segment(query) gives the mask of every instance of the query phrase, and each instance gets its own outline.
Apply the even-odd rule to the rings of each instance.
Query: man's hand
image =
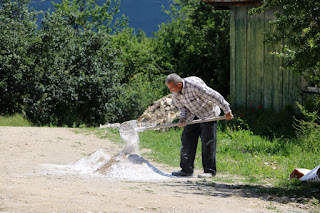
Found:
[[[232,112],[228,112],[230,113],[225,114],[226,120],[229,120],[233,119],[233,115]]]
[[[179,122],[179,127],[183,127],[186,126],[186,118],[181,118]]]

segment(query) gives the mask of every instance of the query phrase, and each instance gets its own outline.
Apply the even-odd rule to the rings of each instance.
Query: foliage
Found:
[[[122,98],[124,94],[132,92],[124,85],[120,87],[120,82],[126,69],[133,71],[128,78],[127,84],[133,76],[140,72],[141,68],[135,67],[130,70],[125,62],[129,60],[122,56],[130,57],[137,49],[137,56],[129,58],[143,61],[137,65],[143,64],[144,57],[139,56],[143,55],[149,57],[148,50],[145,46],[147,40],[142,37],[139,42],[135,39],[132,45],[125,48],[117,45],[116,38],[123,38],[130,29],[120,36],[116,35],[111,38],[109,34],[120,26],[113,23],[111,17],[117,13],[119,4],[108,13],[107,8],[112,5],[110,0],[101,7],[96,5],[94,1],[83,2],[65,1],[60,5],[56,4],[57,12],[47,13],[42,21],[41,29],[36,24],[36,13],[30,13],[27,9],[27,2],[20,2],[2,1],[1,13],[1,37],[1,77],[0,81],[1,103],[1,114],[11,114],[22,109],[29,120],[35,125],[76,126],[83,124],[91,126],[106,122],[106,119],[117,121],[117,117],[110,117],[110,115],[116,116],[129,109],[126,116],[131,117],[135,116],[147,103],[142,104],[137,111],[127,107],[128,104],[117,98]],[[139,93],[136,103],[143,99]],[[122,18],[115,23],[124,23]],[[128,44],[134,40],[129,38]],[[71,16],[77,18],[72,20]],[[106,24],[106,20],[111,21]],[[132,101],[128,97],[127,101]]]
[[[217,16],[217,20],[221,24],[225,14],[211,14],[211,8],[193,1],[189,3],[182,2],[173,7],[172,13],[181,5],[184,9],[176,21],[168,26],[163,25],[163,32],[158,34],[158,38],[147,38],[144,32],[140,30],[137,36],[133,35],[133,30],[126,27],[126,18],[122,17],[118,19],[113,18],[119,11],[119,0],[108,0],[103,4],[96,0],[66,0],[59,4],[55,4],[56,11],[46,13],[39,28],[36,23],[37,13],[28,10],[28,1],[21,0],[17,1],[1,0],[0,16],[1,20],[0,44],[1,48],[0,61],[0,89],[1,97],[0,114],[8,114],[23,111],[29,120],[35,125],[78,126],[82,124],[93,126],[107,121],[116,122],[137,118],[152,102],[168,92],[164,83],[165,76],[169,73],[168,68],[179,71],[189,68],[186,73],[193,74],[193,68],[203,66],[209,69],[199,69],[206,82],[212,82],[212,74],[206,74],[215,69],[222,71],[222,66],[220,61],[211,66],[213,54],[225,52],[223,48],[227,39],[216,39],[224,45],[218,45],[210,43],[210,38],[222,36],[227,30],[216,26],[216,21],[210,16]],[[177,37],[187,44],[178,50],[175,46],[164,46],[169,38],[164,30],[178,23],[180,28],[173,32],[177,35],[182,31],[189,35]],[[184,54],[179,57],[171,57],[174,50]],[[197,59],[197,63],[189,63],[194,55]],[[215,74],[213,76],[224,78],[226,71],[223,75]],[[181,62],[172,64],[172,60]],[[226,57],[226,64],[230,63]],[[225,82],[219,81],[226,86]]]
[[[298,1],[284,0],[280,1],[276,0],[267,0],[269,1],[264,1],[262,6],[252,11],[253,12],[262,12],[271,8],[275,8],[275,20],[270,22],[275,28],[274,32],[267,34],[267,42],[272,43],[278,43],[279,40],[284,40],[286,44],[283,53],[277,53],[286,59],[285,67],[302,73],[311,84],[318,85],[320,88],[320,69],[319,71],[320,63],[320,34],[319,30],[320,22],[319,18],[320,8],[320,2],[313,0]]]
[[[170,10],[166,12],[170,15],[172,19],[171,23],[166,24],[162,24],[159,30],[155,35],[155,55],[157,55],[157,64],[165,70],[170,70],[179,74],[184,77],[195,75],[200,77],[211,87],[217,90],[224,95],[229,94],[229,15],[229,11],[221,11],[215,10],[207,4],[197,0],[192,0],[188,1],[175,1]]]
[[[30,45],[35,42],[35,36],[37,32],[36,17],[37,13],[28,10],[27,1],[21,0],[22,1],[1,0],[0,3],[0,114],[7,115],[12,115],[17,112],[20,112],[23,104],[23,98],[26,94],[26,88],[29,88],[28,81],[23,76],[31,70],[28,66],[29,62],[27,51]]]
[[[155,62],[156,55],[152,51],[154,47],[151,38],[144,37],[143,31],[139,31],[139,37],[133,36],[133,29],[127,28],[116,33],[112,38],[112,42],[116,49],[117,49],[121,52],[120,59],[122,64],[123,74],[121,81],[121,83],[129,83],[133,79],[134,79],[137,74],[143,74],[147,76],[147,81],[155,75],[159,75],[161,73],[158,68]]]
[[[39,36],[37,41],[32,47],[28,49],[28,53],[34,60],[30,69],[33,73],[29,72],[29,77],[32,90],[28,91],[29,95],[25,99],[26,106],[25,111],[28,118],[32,123],[39,125],[54,125],[61,126],[65,125],[70,126],[83,124],[92,125],[96,125],[105,122],[105,112],[113,108],[109,104],[116,95],[119,82],[118,74],[119,68],[119,64],[117,64],[117,53],[112,47],[107,35],[101,32],[96,33],[91,31],[76,30],[67,25],[59,12],[55,13],[47,14],[43,21],[43,25],[42,32]]]
[[[61,12],[61,15],[67,20],[67,24],[71,25],[74,29],[79,29],[97,31],[102,31],[109,34],[117,30],[121,27],[127,26],[127,18],[123,16],[119,18],[115,19],[113,18],[119,13],[120,1],[118,0],[108,0],[100,6],[98,5],[101,4],[98,0],[63,0],[61,4],[54,4],[57,12]]]
[[[319,108],[320,102],[316,102],[319,104],[317,104],[318,110],[311,112],[305,109],[305,107],[300,104],[298,104],[300,110],[305,117],[305,118],[298,120],[297,118],[296,121],[295,126],[298,131],[299,132],[297,132],[300,145],[301,146],[306,150],[312,151],[316,153],[320,153],[320,123]]]
[[[236,129],[240,128],[246,130],[252,131],[254,134],[263,136],[269,138],[270,140],[281,137],[286,138],[295,138],[296,134],[295,135],[295,130],[293,126],[294,122],[294,117],[299,118],[302,116],[300,114],[295,112],[292,107],[288,106],[284,109],[279,112],[276,112],[264,109],[263,106],[254,107],[253,104],[251,104],[245,108],[241,108],[233,109],[233,113],[235,117],[233,120],[229,121],[231,127],[235,127]]]
[[[164,77],[160,70],[158,69],[154,59],[156,56],[152,53],[153,46],[152,39],[146,37],[144,32],[140,30],[138,36],[134,36],[133,29],[127,28],[114,34],[111,38],[114,48],[120,52],[119,59],[121,63],[121,91],[116,99],[114,103],[117,109],[114,113],[107,113],[107,119],[111,122],[122,122],[126,120],[137,119],[150,104],[157,99],[161,98],[163,95],[166,87],[164,83]]]
[[[139,43],[140,43],[146,39],[147,37],[146,33],[142,30],[140,29],[139,28],[138,33],[136,36],[137,39]]]
[[[119,107],[116,115],[111,115],[108,120],[115,122],[123,122],[127,120],[137,119],[150,105],[151,103],[160,98],[162,98],[164,91],[166,87],[164,83],[165,81],[165,76],[162,75],[158,76],[149,77],[148,75],[142,73],[137,75],[127,84],[122,84],[123,89],[119,96],[115,105]],[[113,118],[117,120],[109,120]]]

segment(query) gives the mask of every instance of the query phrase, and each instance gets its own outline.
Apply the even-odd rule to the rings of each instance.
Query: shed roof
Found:
[[[219,10],[219,8],[223,9],[227,9],[231,7],[248,6],[257,6],[262,4],[262,0],[201,0],[204,2],[210,5],[212,5],[218,8]]]

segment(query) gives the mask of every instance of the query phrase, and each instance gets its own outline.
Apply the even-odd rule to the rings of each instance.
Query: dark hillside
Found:
[[[146,33],[148,37],[152,36],[152,32],[158,31],[158,27],[162,22],[166,22],[169,18],[162,10],[162,4],[165,8],[169,8],[170,4],[170,0],[122,0],[120,8],[120,14],[125,14],[129,19],[129,26],[133,28],[138,32],[138,29],[142,29]],[[51,2],[57,3],[61,3],[61,0],[33,0],[30,5],[37,10],[41,10],[46,11],[49,9],[53,10],[53,6]]]

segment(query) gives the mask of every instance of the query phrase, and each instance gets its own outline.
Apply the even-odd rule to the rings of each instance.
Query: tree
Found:
[[[33,11],[30,11],[27,5],[29,1],[20,0],[16,1],[6,0],[1,0],[0,3],[0,114],[5,115],[11,115],[22,110],[23,106],[23,99],[25,96],[30,85],[28,75],[30,71],[28,64],[30,63],[30,58],[28,57],[27,48],[35,42],[37,35],[37,30],[36,17],[38,13]]]
[[[105,123],[106,119],[105,114],[117,110],[112,101],[117,97],[119,85],[119,77],[120,65],[117,59],[118,52],[111,46],[109,35],[103,32],[98,32],[77,30],[68,25],[60,12],[47,13],[43,21],[41,32],[37,41],[28,49],[28,53],[34,62],[30,65],[30,78],[32,85],[32,90],[28,90],[28,95],[25,99],[25,111],[28,119],[33,123],[39,125],[45,125],[70,126],[84,124],[91,126]]]
[[[144,38],[141,36],[138,37],[133,35],[133,29],[127,28],[118,32],[111,37],[113,45],[121,52],[120,59],[122,63],[123,73],[123,77],[121,81],[122,83],[126,83],[130,82],[135,75],[140,74],[145,74],[149,76],[156,75],[154,74],[159,74],[160,71],[155,63],[155,58],[157,57],[152,50],[154,44],[151,38]]]
[[[138,42],[142,42],[143,40],[147,38],[147,36],[145,32],[141,29],[138,30],[138,35],[137,33],[136,37],[138,41]]]
[[[165,70],[170,70],[184,76],[196,75],[202,78],[210,86],[225,95],[229,94],[229,63],[229,13],[226,11],[221,11],[213,10],[212,7],[201,1],[196,0],[182,1],[176,0],[169,11],[165,11],[172,17],[171,23],[166,24],[162,24],[160,29],[155,35],[155,53],[158,57],[157,64]]]
[[[295,71],[303,74],[309,82],[319,86],[320,88],[320,69],[319,71],[320,63],[320,19],[319,15],[320,13],[320,2],[316,0],[308,0],[300,1],[284,0],[280,1],[276,0],[270,0],[266,1],[263,1],[263,5],[256,9],[252,10],[252,13],[260,13],[271,8],[276,8],[275,16],[275,20],[270,22],[275,27],[275,31],[266,35],[266,41],[272,44],[276,44],[280,40],[284,40],[286,45],[284,53],[276,53],[285,59],[284,68],[288,68]]]
[[[107,12],[108,5],[96,6],[94,0],[84,1],[64,1],[62,5],[57,5],[57,12],[46,12],[39,29],[36,23],[37,13],[28,11],[28,2],[23,0],[14,1],[8,0],[2,0],[0,7],[0,105],[0,114],[11,114],[22,111],[33,124],[38,125],[76,126],[83,124],[94,126],[107,122],[117,122],[136,118],[151,102],[162,94],[163,79],[153,75],[156,71],[153,60],[154,56],[151,50],[152,44],[141,31],[138,40],[133,34],[131,29],[125,27],[117,29],[110,14],[115,15],[117,9],[112,13]],[[111,0],[106,3],[116,2]]]
[[[132,119],[137,119],[150,104],[157,99],[163,96],[166,87],[164,83],[164,78],[159,68],[157,67],[155,58],[157,57],[152,50],[154,49],[153,45],[152,38],[144,37],[145,33],[140,30],[138,36],[134,36],[132,28],[126,28],[111,36],[112,43],[119,52],[119,60],[121,63],[121,92],[116,102],[119,110],[116,115],[109,116],[118,119],[112,122],[121,122]]]
[[[127,18],[124,16],[115,19],[115,17],[119,12],[120,0],[108,0],[100,6],[98,5],[101,4],[98,0],[63,0],[61,4],[54,4],[57,12],[61,12],[62,16],[66,19],[68,24],[71,25],[75,29],[91,30],[96,31],[100,30],[105,32],[109,34],[119,29],[119,28],[127,26]]]

